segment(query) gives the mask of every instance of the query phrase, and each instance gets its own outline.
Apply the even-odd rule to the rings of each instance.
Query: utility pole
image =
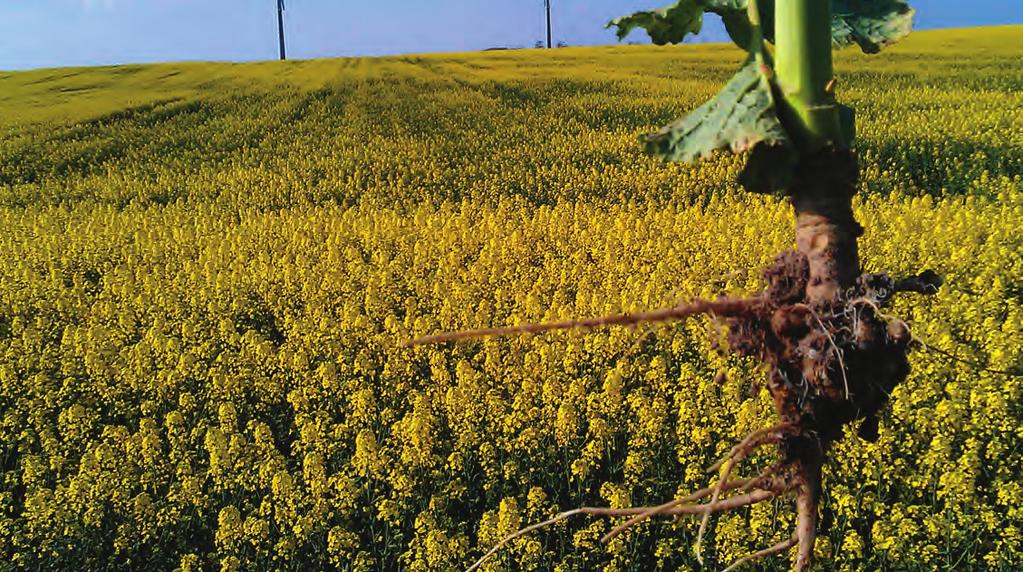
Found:
[[[280,60],[286,60],[285,37],[283,17],[284,7],[284,0],[277,0],[278,31],[279,33],[279,48]]]
[[[546,9],[546,21],[547,43],[547,47],[548,49],[552,48],[551,16],[551,0],[544,0]]]

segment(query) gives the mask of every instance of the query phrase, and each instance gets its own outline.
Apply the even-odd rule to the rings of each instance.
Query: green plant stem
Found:
[[[782,101],[788,117],[787,126],[804,152],[815,151],[829,144],[840,145],[843,140],[838,111],[833,92],[832,36],[831,31],[831,8],[829,0],[781,0],[776,3],[775,24],[776,49],[775,58],[777,81],[782,93]]]
[[[807,289],[807,301],[814,306],[838,303],[841,293],[855,282],[860,271],[856,241],[862,232],[853,215],[851,199],[855,193],[858,170],[855,157],[845,144],[834,94],[830,0],[780,0],[776,3],[775,22],[776,53],[775,60],[780,119],[800,152],[793,183],[787,191],[793,201],[797,219],[796,237],[799,250],[807,256],[810,268],[810,283]]]

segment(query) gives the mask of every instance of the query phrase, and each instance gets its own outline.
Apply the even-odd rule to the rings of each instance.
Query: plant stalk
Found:
[[[830,0],[777,0],[775,17],[776,46],[775,59],[780,118],[795,142],[799,157],[792,185],[788,190],[796,214],[796,240],[799,251],[808,259],[810,274],[804,298],[811,307],[833,308],[842,304],[844,292],[855,283],[860,273],[857,238],[863,233],[852,212],[852,198],[856,190],[858,168],[855,157],[847,147],[834,94]],[[822,484],[822,449],[799,442],[804,436],[791,439],[782,447],[788,450],[800,482],[797,504],[797,554],[792,566],[795,572],[807,572],[812,564]],[[812,417],[801,420],[811,432],[816,421]]]
[[[792,197],[797,219],[797,246],[810,262],[810,283],[807,289],[807,302],[815,306],[836,304],[844,290],[853,285],[860,272],[856,240],[863,232],[853,216],[851,199],[856,189],[858,168],[854,156],[846,147],[834,93],[831,28],[831,8],[829,0],[779,0],[776,5],[775,19],[776,45],[775,59],[777,83],[780,90],[780,116],[787,130],[795,141],[800,154],[795,177],[788,194]]]
[[[776,48],[775,56],[777,81],[782,93],[788,117],[787,126],[799,145],[807,151],[815,151],[827,145],[842,142],[842,133],[833,91],[832,35],[831,30],[831,4],[829,0],[779,0],[776,4],[775,22]]]

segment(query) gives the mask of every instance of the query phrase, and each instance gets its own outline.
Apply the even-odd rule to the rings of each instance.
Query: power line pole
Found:
[[[551,19],[551,0],[544,0],[546,9],[546,21],[547,43],[547,47],[548,49],[552,48],[552,42]]]
[[[286,60],[285,37],[283,17],[284,7],[284,0],[277,0],[278,31],[279,33],[279,48],[280,60]]]

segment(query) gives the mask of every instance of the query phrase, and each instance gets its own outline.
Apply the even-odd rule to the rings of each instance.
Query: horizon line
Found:
[[[623,47],[672,48],[683,46],[735,46],[731,41],[716,40],[701,42],[684,42],[677,44],[658,46],[647,41],[639,42],[622,42],[606,44],[567,45],[553,48],[530,46],[497,46],[465,51],[406,52],[390,54],[353,55],[339,55],[304,58],[289,58],[283,61],[275,58],[233,60],[229,59],[185,59],[181,60],[124,62],[89,65],[56,66],[15,69],[0,69],[0,73],[10,74],[56,70],[91,69],[111,68],[127,66],[153,66],[187,64],[234,64],[239,65],[272,63],[287,64],[291,62],[311,62],[333,60],[372,59],[382,59],[416,56],[436,56],[470,54],[489,52],[532,50],[554,50]],[[1011,23],[973,26],[930,27],[913,31],[912,35],[945,31],[1019,27],[1023,29],[1023,23]]]

